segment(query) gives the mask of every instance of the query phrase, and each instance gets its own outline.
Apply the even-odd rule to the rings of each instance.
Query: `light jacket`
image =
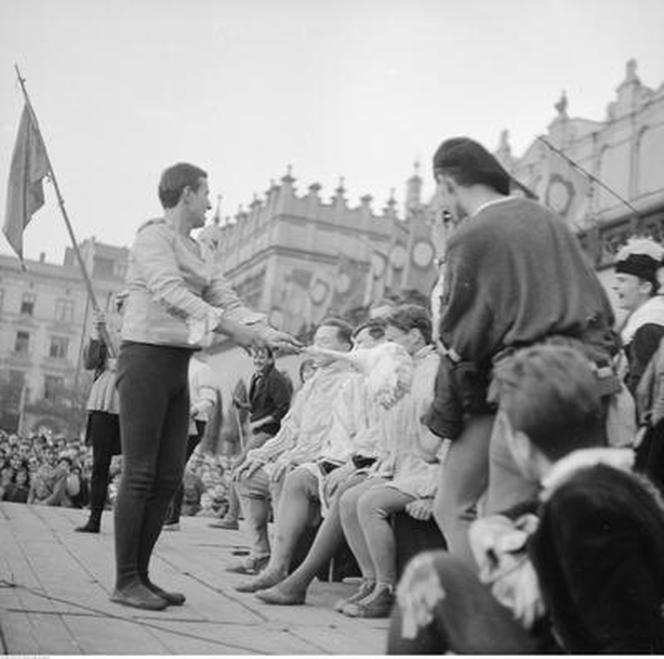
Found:
[[[223,274],[221,264],[216,262],[211,251],[203,244],[198,251],[192,238],[181,235],[164,218],[151,220],[140,227],[131,251],[126,284],[128,291],[122,329],[122,340],[152,344],[194,348],[207,346],[214,340],[211,333],[222,315],[244,324],[265,323],[265,317],[245,307]]]

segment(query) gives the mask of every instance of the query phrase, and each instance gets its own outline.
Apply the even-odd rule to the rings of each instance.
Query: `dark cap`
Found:
[[[467,137],[459,137],[446,140],[440,145],[433,158],[433,164],[434,176],[440,171],[450,176],[460,185],[466,187],[478,184],[489,186],[501,194],[509,195],[511,187],[511,177],[494,155],[479,143]]]

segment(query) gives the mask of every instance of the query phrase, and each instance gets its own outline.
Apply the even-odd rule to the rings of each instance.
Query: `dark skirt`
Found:
[[[93,451],[98,450],[97,447],[107,451],[112,455],[122,454],[120,436],[119,415],[96,410],[89,412],[87,422],[85,440],[85,444],[93,447]]]

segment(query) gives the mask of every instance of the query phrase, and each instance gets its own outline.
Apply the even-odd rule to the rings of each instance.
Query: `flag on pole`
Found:
[[[43,178],[49,174],[47,155],[38,129],[26,104],[22,114],[10,168],[3,231],[8,241],[23,263],[23,232],[34,214],[44,203]]]

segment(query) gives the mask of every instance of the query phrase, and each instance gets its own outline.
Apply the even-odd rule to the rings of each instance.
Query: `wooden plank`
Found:
[[[163,633],[135,622],[120,620],[116,618],[110,620],[106,617],[80,616],[65,616],[68,626],[75,635],[83,653],[88,654],[118,655],[167,654],[169,650],[163,640]]]
[[[252,595],[237,593],[232,587],[245,577],[224,572],[224,567],[240,559],[232,554],[234,548],[248,545],[245,531],[221,531],[207,528],[210,519],[184,518],[181,532],[161,534],[150,571],[154,582],[186,593],[188,600],[183,607],[169,607],[161,612],[148,612],[121,607],[108,601],[114,577],[114,552],[111,514],[105,513],[102,534],[78,534],[72,529],[81,522],[83,511],[18,504],[0,504],[0,535],[11,538],[7,552],[3,543],[0,578],[13,579],[23,587],[0,589],[0,622],[9,652],[28,654],[286,654],[301,655],[324,654],[379,654],[385,651],[387,621],[355,620],[332,611],[333,602],[354,592],[354,585],[314,583],[305,606],[279,607],[266,605]]]

